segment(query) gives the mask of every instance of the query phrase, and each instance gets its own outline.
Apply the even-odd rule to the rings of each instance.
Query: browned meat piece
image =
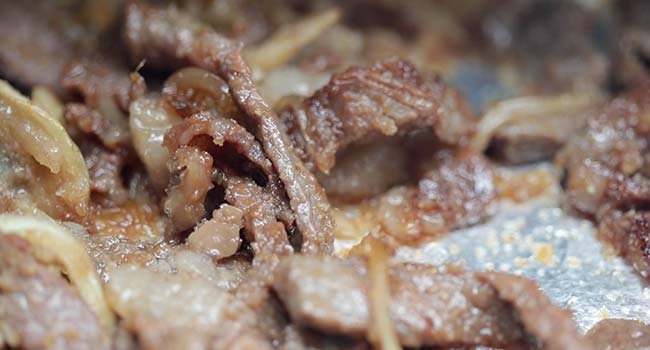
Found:
[[[236,348],[271,349],[270,344],[263,338],[261,333],[256,327],[256,315],[242,303],[227,292],[216,287],[204,279],[181,273],[168,273],[154,272],[145,268],[133,266],[122,266],[113,271],[106,288],[108,297],[114,310],[123,318],[126,328],[136,334],[138,341],[143,349],[185,349],[189,348],[210,349]]]
[[[125,146],[130,140],[128,124],[124,112],[128,111],[130,86],[131,85],[128,73],[108,65],[86,60],[72,62],[65,67],[60,84],[69,92],[81,95],[85,105],[73,103],[66,106],[66,119],[77,125],[82,132],[97,136],[107,148],[114,149],[119,146]]]
[[[418,129],[431,128],[436,136],[442,142],[454,145],[461,145],[467,142],[473,131],[474,120],[466,104],[458,92],[435,77],[428,77],[420,74],[411,63],[395,58],[380,62],[369,68],[354,67],[334,75],[328,84],[310,97],[284,108],[280,115],[296,148],[305,162],[310,163],[321,171],[326,173],[335,166],[337,152],[353,144],[364,143],[382,136],[403,135]]]
[[[245,124],[251,126],[284,186],[294,214],[297,226],[302,236],[301,252],[309,254],[331,253],[333,237],[331,220],[329,216],[329,204],[322,189],[313,176],[294,153],[289,140],[282,128],[279,119],[259,94],[253,83],[251,68],[245,63],[241,53],[241,46],[232,42],[208,28],[203,27],[184,14],[172,9],[165,11],[133,2],[128,5],[126,11],[126,33],[127,43],[135,60],[145,59],[152,64],[168,66],[175,61],[188,62],[213,72],[226,81],[236,102],[245,113],[247,121]]]
[[[454,270],[414,264],[391,265],[388,272],[391,297],[390,317],[401,344],[408,347],[429,346],[463,346],[482,345],[500,347],[522,345],[531,342],[536,343],[545,349],[586,349],[585,342],[576,330],[571,320],[570,314],[552,305],[544,295],[540,293],[534,283],[519,277],[501,274],[484,273],[475,275]],[[292,321],[299,326],[306,326],[326,333],[353,336],[365,336],[369,326],[368,295],[369,282],[365,265],[361,260],[341,260],[334,258],[319,258],[294,255],[283,259],[276,271],[272,286],[287,308]],[[549,331],[555,331],[554,338],[549,336]]]
[[[0,43],[0,77],[20,83],[24,87],[30,87],[36,85],[45,85],[57,91],[61,91],[59,84],[60,75],[64,66],[74,55],[74,44],[65,34],[65,29],[51,22],[56,21],[58,16],[61,22],[66,22],[60,11],[55,11],[57,6],[55,2],[31,1],[18,2],[10,1],[5,1],[0,4],[0,35],[3,39]]]
[[[586,336],[593,346],[595,350],[605,350],[609,349],[626,350],[636,350],[650,348],[650,326],[635,320],[613,319],[606,319],[599,322],[595,325],[587,332]]]
[[[202,196],[195,198],[196,207],[192,215],[183,220],[182,228],[197,222],[205,216],[203,205],[207,192],[212,186],[212,159],[216,160],[215,166],[218,170],[218,181],[225,191],[225,200],[244,212],[244,229],[249,234],[248,239],[256,253],[281,254],[293,252],[284,226],[290,227],[293,221],[288,202],[284,194],[283,187],[272,167],[271,163],[266,157],[260,144],[247,130],[232,120],[202,112],[186,119],[174,127],[166,134],[164,144],[170,151],[181,150],[195,144],[212,153],[202,152],[206,157],[210,157],[210,164],[204,163],[206,171],[204,175],[205,185],[210,178],[209,187],[204,187],[207,191],[201,191]],[[190,183],[181,179],[180,186],[187,186],[189,193],[197,194]],[[178,208],[189,208],[180,201],[170,201],[169,196],[168,203],[179,203]],[[266,184],[263,186],[259,185],[253,180],[261,176],[267,178],[258,180]],[[249,179],[236,174],[249,175]],[[172,215],[172,222],[176,221]]]
[[[494,289],[501,300],[512,305],[518,315],[518,321],[522,323],[525,330],[535,341],[539,347],[548,350],[574,349],[578,350],[582,349],[587,350],[591,348],[579,333],[571,317],[570,311],[555,307],[540,291],[536,283],[522,277],[501,273],[480,273],[476,275],[479,281],[486,283]]]
[[[87,169],[88,167],[91,184],[91,191],[100,194],[107,195],[114,204],[120,204],[125,202],[128,196],[127,192],[122,181],[122,171],[126,161],[124,152],[113,152],[108,150],[101,146],[92,145],[89,149],[84,149],[84,156]]]
[[[187,243],[189,248],[195,251],[203,253],[217,259],[229,257],[235,254],[241,245],[240,232],[242,225],[244,212],[235,207],[225,204],[213,211],[212,218],[204,222],[193,231],[187,239]]]
[[[497,158],[510,164],[522,164],[551,159],[562,146],[583,129],[589,116],[596,111],[592,108],[585,108],[578,110],[570,110],[566,112],[554,113],[530,114],[517,118],[498,129],[494,135],[488,152]]]
[[[204,205],[208,192],[214,187],[212,183],[212,169],[213,159],[211,155],[195,147],[184,146],[175,150],[171,163],[170,171],[172,178],[167,190],[168,196],[164,203],[165,213],[171,218],[171,234],[175,235],[193,227],[205,217],[206,213]]]
[[[442,153],[427,166],[432,169],[425,172],[415,187],[396,187],[380,197],[378,209],[378,217],[384,231],[403,242],[416,241],[421,238],[427,238],[446,233],[450,230],[477,223],[488,215],[490,206],[496,200],[496,190],[491,165],[480,155],[455,155]]]
[[[232,205],[244,211],[244,230],[255,254],[256,259],[277,255],[292,254],[293,248],[289,242],[289,236],[284,224],[279,220],[279,216],[281,207],[277,207],[278,198],[274,198],[272,193],[257,185],[254,181],[247,178],[243,178],[226,171],[219,174],[217,182],[221,184],[225,190],[225,200]]]
[[[373,348],[363,339],[344,337],[340,336],[324,334],[312,330],[289,325],[284,331],[282,349],[291,350],[313,350],[318,349],[341,350],[369,350]]]
[[[627,208],[646,205],[650,200],[650,159],[647,155],[649,151],[647,139],[650,135],[650,120],[647,115],[650,111],[650,81],[641,84],[629,92],[612,100],[588,120],[587,128],[583,134],[573,139],[558,156],[558,163],[566,168],[566,178],[565,182],[568,204],[575,209],[588,215],[596,216],[600,210],[608,208]]]
[[[36,349],[105,349],[106,345],[98,318],[57,269],[38,260],[28,242],[18,236],[6,234],[0,236],[0,347],[7,346],[13,348]]]
[[[632,210],[624,212],[613,210],[601,217],[598,224],[598,231],[599,237],[612,245],[619,255],[628,261],[643,277],[650,278],[650,212],[642,210]]]

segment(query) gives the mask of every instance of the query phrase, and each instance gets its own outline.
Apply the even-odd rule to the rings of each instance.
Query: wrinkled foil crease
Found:
[[[501,204],[493,217],[484,223],[466,229],[455,231],[441,240],[415,248],[402,247],[398,250],[395,260],[433,264],[461,263],[467,270],[474,271],[496,270],[522,275],[537,281],[545,294],[557,305],[572,310],[574,318],[580,330],[585,332],[600,320],[607,318],[637,319],[650,324],[650,285],[642,280],[626,263],[595,237],[595,227],[591,222],[567,215],[558,205],[557,199],[547,198],[536,200],[523,205]]]

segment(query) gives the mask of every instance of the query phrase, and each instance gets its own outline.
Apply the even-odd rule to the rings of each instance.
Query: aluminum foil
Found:
[[[595,238],[595,228],[591,222],[567,215],[558,205],[558,198],[543,198],[521,205],[501,204],[494,216],[485,223],[454,232],[443,239],[417,248],[400,248],[396,256],[397,260],[434,264],[457,263],[463,264],[467,270],[498,270],[525,276],[538,281],[541,288],[557,305],[570,309],[579,328],[585,332],[600,320],[607,318],[635,319],[650,323],[650,287],[620,258]]]

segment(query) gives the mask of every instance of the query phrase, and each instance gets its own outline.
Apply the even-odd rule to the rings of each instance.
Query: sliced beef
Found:
[[[558,163],[566,168],[565,184],[568,204],[575,209],[588,215],[596,216],[600,210],[611,208],[630,208],[647,205],[650,198],[650,159],[647,155],[649,148],[648,141],[650,134],[650,82],[645,82],[628,92],[611,100],[608,104],[589,118],[586,130],[580,136],[573,138],[558,157]]]
[[[574,346],[565,348],[584,349],[586,345],[572,323],[570,315],[554,306],[538,290],[534,283],[522,278],[508,275],[485,273],[475,275],[454,270],[414,264],[398,264],[390,267],[388,273],[391,298],[390,317],[402,346],[465,346],[482,345],[503,347],[535,343],[546,349],[558,349],[557,344],[568,344]],[[292,321],[298,326],[307,327],[326,333],[362,337],[367,333],[371,320],[368,304],[369,277],[363,260],[342,260],[334,258],[320,258],[301,256],[291,256],[282,260],[276,272],[272,286],[287,308]],[[550,336],[550,331],[557,331],[556,339]],[[554,329],[550,322],[559,327]]]
[[[621,256],[627,261],[646,279],[650,278],[650,212],[642,210],[631,210],[626,212],[622,212],[617,210],[613,210],[602,216],[598,224],[598,233],[600,238],[611,244],[618,253]]]
[[[261,336],[261,332],[255,328],[255,314],[230,294],[201,279],[178,273],[174,274],[154,272],[141,267],[131,266],[123,266],[113,272],[107,286],[107,296],[112,306],[123,319],[128,330],[135,333],[140,345],[144,349],[167,349],[190,348],[211,349],[242,348],[271,349],[271,345]]]
[[[206,254],[215,258],[224,258],[229,257],[235,254],[241,245],[240,233],[243,223],[243,218],[244,212],[236,207],[225,204],[213,211],[212,218],[204,222],[193,231],[187,239],[187,243],[190,249]]]
[[[433,130],[435,136],[445,143],[456,145],[467,142],[473,131],[474,120],[465,102],[457,91],[444,83],[439,78],[426,76],[418,72],[412,64],[404,60],[392,58],[377,63],[369,68],[354,67],[333,76],[329,83],[310,97],[286,107],[280,114],[294,145],[305,162],[310,163],[321,171],[326,173],[335,166],[337,153],[350,145],[364,143],[382,136],[404,135],[411,131],[428,128]]]
[[[606,319],[599,322],[595,325],[587,332],[586,336],[593,346],[593,349],[598,350],[616,349],[619,350],[634,350],[650,348],[650,326],[641,322],[635,320],[615,319]]]
[[[98,318],[85,303],[78,293],[67,281],[56,268],[39,259],[27,241],[15,235],[0,234],[0,347],[8,346],[12,348],[35,349],[103,349],[107,347]]]
[[[65,20],[67,16],[58,9],[56,3],[39,1],[28,1],[20,2],[7,1],[0,3],[0,36],[4,37],[0,44],[0,77],[18,83],[23,87],[30,87],[36,85],[44,85],[61,93],[59,83],[60,75],[67,61],[73,58],[75,51],[74,42],[66,34],[66,26],[61,24],[72,24]]]
[[[213,72],[226,81],[236,102],[246,115],[246,124],[252,128],[284,186],[296,219],[297,226],[302,236],[302,252],[310,254],[329,253],[332,249],[332,226],[328,211],[329,204],[322,189],[314,177],[294,153],[287,135],[283,131],[278,117],[259,94],[253,82],[251,69],[245,62],[241,53],[241,45],[235,43],[196,22],[190,17],[173,9],[163,10],[132,2],[126,7],[126,35],[128,47],[136,60],[145,59],[153,65],[169,66],[175,62],[188,62]]]
[[[456,155],[442,152],[426,167],[432,170],[425,170],[416,186],[407,186],[397,187],[380,196],[377,208],[377,217],[384,231],[403,242],[416,242],[421,238],[428,238],[446,233],[451,230],[477,223],[490,214],[490,206],[496,199],[496,189],[491,165],[480,155]]]

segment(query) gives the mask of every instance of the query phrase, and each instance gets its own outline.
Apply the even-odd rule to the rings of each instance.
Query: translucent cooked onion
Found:
[[[153,185],[158,191],[163,191],[169,181],[169,171],[167,167],[167,162],[170,157],[168,150],[162,145],[165,133],[174,125],[182,120],[171,108],[167,107],[165,102],[162,98],[142,97],[131,103],[129,110],[129,124],[135,150],[145,167]]]
[[[88,172],[81,153],[60,123],[42,109],[36,106],[29,100],[4,81],[0,81],[0,145],[6,152],[20,155],[35,160],[21,166],[28,168],[30,173],[27,191],[33,194],[34,202],[43,210],[53,217],[62,218],[72,215],[85,216],[87,212],[90,193]]]
[[[341,12],[335,8],[305,18],[293,23],[283,26],[264,42],[257,46],[251,48],[245,52],[245,56],[248,63],[257,71],[267,71],[275,67],[282,65],[288,61],[304,47],[316,39],[328,29],[338,22],[341,16]]]
[[[389,312],[390,304],[390,292],[388,282],[387,268],[388,256],[382,242],[371,236],[368,241],[370,250],[368,253],[369,272],[371,280],[371,286],[369,295],[371,303],[372,317],[372,337],[380,349],[385,350],[396,350],[401,349],[398,339],[391,321]]]
[[[44,217],[28,216],[9,214],[1,214],[0,219],[0,234],[13,234],[23,237],[35,248],[50,252],[57,263],[84,300],[97,316],[101,323],[106,337],[110,337],[114,323],[114,317],[107,304],[99,277],[95,269],[95,265],[87,253],[84,245],[80,242],[66,229],[49,218]]]
[[[60,100],[57,97],[50,89],[44,86],[40,86],[35,86],[32,90],[32,103],[37,106],[41,108],[45,111],[54,119],[63,124],[64,107]]]
[[[477,128],[477,132],[471,144],[471,149],[478,153],[484,152],[496,130],[507,123],[524,117],[538,115],[540,116],[575,111],[586,108],[591,105],[599,101],[599,96],[592,94],[585,94],[571,93],[553,96],[535,96],[519,97],[501,101],[489,108],[479,123]]]

